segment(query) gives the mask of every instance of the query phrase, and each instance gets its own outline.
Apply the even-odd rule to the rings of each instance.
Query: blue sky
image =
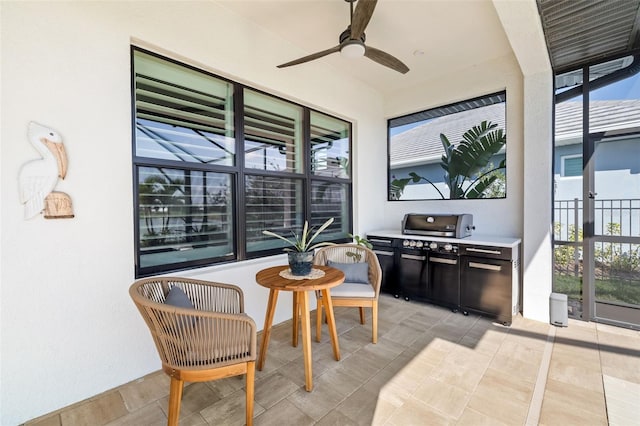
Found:
[[[626,79],[609,85],[590,93],[590,100],[613,100],[636,99],[640,99],[640,73]],[[425,123],[424,121],[396,127],[390,129],[390,135],[393,136],[417,126]],[[581,99],[582,96],[571,99],[577,101]]]
[[[612,84],[590,93],[590,100],[611,100],[634,99],[640,99],[640,74],[637,74],[631,78],[626,79]]]

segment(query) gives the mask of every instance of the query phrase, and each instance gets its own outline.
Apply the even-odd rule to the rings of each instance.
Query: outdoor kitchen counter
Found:
[[[482,245],[500,247],[516,248],[521,243],[521,239],[513,237],[503,237],[488,235],[474,235],[464,238],[454,238],[430,236],[424,235],[404,234],[397,230],[390,230],[379,230],[367,232],[367,238],[376,237],[430,241],[447,242],[461,244]]]

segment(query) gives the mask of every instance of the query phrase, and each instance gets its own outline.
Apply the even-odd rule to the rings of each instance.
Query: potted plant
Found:
[[[333,242],[323,242],[312,245],[312,243],[318,235],[334,222],[334,218],[330,218],[311,236],[314,229],[309,227],[306,220],[302,231],[299,235],[292,231],[293,238],[287,238],[268,230],[264,230],[262,234],[274,237],[276,237],[289,243],[291,246],[284,249],[288,254],[288,260],[291,270],[292,275],[301,276],[308,275],[311,271],[313,261],[314,249],[322,246],[333,245]]]

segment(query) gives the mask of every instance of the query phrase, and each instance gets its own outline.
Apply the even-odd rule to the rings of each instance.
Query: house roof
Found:
[[[467,130],[485,120],[498,124],[499,128],[505,129],[505,103],[500,103],[436,118],[416,127],[391,137],[390,164],[392,168],[398,168],[438,161],[443,153],[443,149],[439,134],[444,133],[452,143],[457,144]],[[590,127],[592,133],[604,132],[610,135],[640,130],[640,100],[602,100],[591,102]],[[556,145],[566,145],[579,142],[582,137],[582,102],[564,102],[556,105]]]
[[[598,100],[590,102],[590,133],[606,133],[611,136],[620,133],[627,133],[640,130],[640,100]],[[563,102],[556,105],[556,112],[555,135],[556,145],[566,145],[579,142],[582,137],[582,102]]]
[[[440,138],[440,133],[445,134],[451,143],[456,144],[462,140],[462,135],[468,130],[486,120],[498,124],[498,128],[505,129],[505,102],[495,104],[447,115],[433,119],[423,124],[391,137],[390,162],[392,168],[405,167],[417,164],[439,161],[444,150]]]

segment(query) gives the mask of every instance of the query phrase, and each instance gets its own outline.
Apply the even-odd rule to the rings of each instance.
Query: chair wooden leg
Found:
[[[323,315],[322,308],[322,300],[319,298],[317,298],[317,306],[316,327],[316,341],[319,342],[321,341],[321,335],[322,319]]]
[[[252,426],[253,422],[254,394],[255,370],[255,361],[251,361],[247,363],[246,384],[246,426]]]
[[[372,308],[372,341],[375,345],[377,343],[378,325],[378,302],[376,299],[373,303]]]
[[[360,323],[364,325],[365,323],[365,316],[364,307],[360,306],[362,307],[359,307],[360,319]]]
[[[167,426],[178,426],[178,422],[184,381],[172,377],[170,384],[170,391],[168,413],[168,417]]]

